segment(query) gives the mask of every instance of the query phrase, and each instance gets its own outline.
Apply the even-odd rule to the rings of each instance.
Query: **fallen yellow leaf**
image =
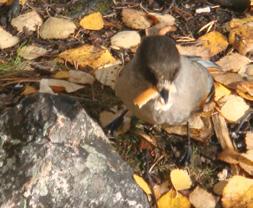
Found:
[[[241,19],[232,19],[229,24],[229,28],[230,32],[229,37],[229,43],[233,45],[235,49],[237,49],[240,54],[245,55],[250,51],[253,49],[253,24],[252,26],[253,21],[253,17],[252,16]]]
[[[188,199],[181,194],[173,190],[171,190],[165,194],[158,200],[157,205],[158,203],[158,208],[190,208],[191,206],[191,205]]]
[[[100,12],[96,12],[91,14],[90,14],[82,18],[80,22],[81,27],[85,28],[83,29],[92,30],[101,30],[104,26],[104,21],[102,16]]]
[[[23,5],[25,4],[27,0],[19,0],[20,4]]]
[[[222,203],[224,207],[225,208],[252,208],[253,204],[253,179],[246,178],[242,176],[237,175],[229,179],[228,183],[225,187],[223,191]]]
[[[216,201],[214,196],[210,193],[198,186],[190,193],[189,200],[194,207],[197,208],[215,208],[216,206]]]
[[[231,94],[231,91],[223,85],[219,83],[215,83],[215,93],[214,100],[217,101],[221,99],[223,97]]]
[[[220,33],[216,31],[215,31],[208,33],[204,35],[199,38],[200,42],[207,48],[209,49],[210,55],[211,56],[213,56],[221,52],[227,48],[228,44],[228,42],[225,36],[224,36]]]
[[[69,77],[69,71],[63,70],[65,71],[59,71],[57,72],[52,76],[56,79],[68,79]]]
[[[221,110],[221,114],[229,121],[231,122],[235,122],[239,120],[245,113],[249,108],[249,106],[244,100],[244,99],[238,96],[232,95],[230,95],[226,97],[226,103],[222,106]]]
[[[93,68],[97,69],[98,68],[102,67],[106,65],[112,64],[116,64],[118,62],[111,54],[107,49],[103,49],[103,52],[99,58],[98,56],[98,59],[92,63]]]
[[[122,11],[122,20],[124,24],[130,28],[135,29],[145,29],[151,26],[152,25],[151,20],[150,22],[146,13],[142,11],[134,9],[124,8]]]
[[[149,186],[143,178],[135,174],[134,173],[133,177],[136,182],[147,195],[151,195],[152,194],[151,190]]]
[[[191,179],[187,171],[185,170],[179,169],[175,169],[170,172],[170,178],[172,183],[174,187],[177,191],[188,189],[191,187],[192,183]]]
[[[241,26],[245,24],[247,24],[251,22],[253,22],[253,17],[251,16],[248,17],[239,19],[237,18],[232,19],[229,23],[229,28],[230,30]]]
[[[76,68],[89,66],[94,69],[104,66],[108,64],[112,64],[117,63],[116,59],[113,57],[107,49],[98,47],[94,47],[93,45],[89,45],[87,44],[80,47],[67,50],[59,54],[58,57],[76,66]]]

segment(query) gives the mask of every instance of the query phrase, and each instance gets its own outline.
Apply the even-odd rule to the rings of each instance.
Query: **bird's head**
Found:
[[[156,87],[162,98],[165,104],[167,103],[169,98],[169,92],[173,81],[177,75],[180,68],[180,56],[175,44],[169,37],[163,36],[151,36],[144,38],[137,51],[136,56],[136,60],[139,67],[140,73],[144,78],[146,80]]]

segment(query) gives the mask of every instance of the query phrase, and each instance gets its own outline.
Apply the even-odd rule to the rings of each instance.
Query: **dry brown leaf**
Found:
[[[215,93],[214,100],[217,102],[218,101],[225,96],[227,96],[231,94],[231,91],[223,85],[219,83],[215,83]]]
[[[238,82],[237,89],[238,89],[243,92],[246,93],[247,93],[251,96],[253,96],[253,82],[248,81],[244,81],[239,83]]]
[[[47,52],[47,50],[41,47],[34,45],[28,45],[30,46],[25,46],[19,49],[18,51],[18,55],[27,60],[32,60],[40,57],[45,55]]]
[[[152,18],[150,19],[155,19],[154,24],[157,24],[162,23],[167,25],[171,25],[171,26],[175,25],[175,19],[172,15],[168,14],[151,13],[150,13],[147,15]]]
[[[161,35],[165,35],[167,33],[176,31],[176,27],[174,26],[167,25],[163,23],[162,23],[155,25],[149,28],[148,28],[145,30],[146,36]]]
[[[99,30],[103,29],[104,25],[104,21],[101,13],[99,12],[95,12],[93,13],[92,13],[88,15],[83,17],[80,21],[80,26],[84,28],[84,29],[91,30]]]
[[[239,166],[244,170],[250,175],[253,176],[253,150],[248,150],[247,152],[242,154],[242,156],[246,158],[251,161],[252,161],[252,164],[248,164],[250,163],[246,161],[241,159],[240,161],[239,159]]]
[[[206,117],[199,117],[199,115],[193,115],[198,117],[194,119],[190,118],[189,121],[191,126],[190,131],[190,136],[197,141],[206,143],[209,139],[213,131],[212,128],[212,124],[210,118]],[[169,134],[175,134],[184,136],[187,135],[187,127],[182,125],[177,126],[173,126],[163,125],[162,128]]]
[[[239,158],[241,157],[240,153],[237,152],[232,150],[226,149],[225,149],[218,155],[218,159],[219,159],[230,164],[238,164],[239,162]]]
[[[229,28],[230,32],[229,37],[229,43],[233,45],[235,49],[237,49],[240,54],[245,55],[249,52],[253,50],[253,18],[252,16],[241,19],[232,19],[229,24]]]
[[[253,82],[251,81],[244,81],[239,83],[238,83],[236,87],[236,92],[242,97],[247,100],[253,101]]]
[[[53,77],[57,79],[69,79],[67,80],[74,83],[83,84],[93,84],[95,80],[95,78],[93,76],[88,73],[82,71],[76,70],[70,70],[66,71],[62,70],[64,71],[58,71]]]
[[[190,208],[191,206],[191,205],[188,199],[181,194],[176,192],[177,191],[172,190],[162,196],[157,202],[158,208]]]
[[[241,74],[243,74],[244,73],[246,69],[248,64],[250,63],[250,59],[245,56],[238,54],[240,53],[238,53],[234,52],[230,53],[225,56],[215,63],[222,67],[220,68],[224,71],[238,72]]]
[[[191,187],[192,183],[191,179],[187,171],[185,170],[179,169],[175,169],[170,172],[170,178],[173,185],[176,190],[179,191],[189,189]]]
[[[248,65],[246,69],[245,74],[242,75],[244,76],[248,79],[246,80],[253,81],[253,64],[252,63]]]
[[[176,46],[180,54],[188,56],[197,56],[203,58],[201,59],[206,59],[206,60],[210,58],[211,56],[210,52],[209,52],[208,48],[207,48],[202,45],[198,43],[195,43],[195,44],[188,46],[184,46],[177,44]]]
[[[200,116],[201,115],[195,114],[194,114],[189,118],[188,123],[189,121],[189,127],[193,129],[201,130],[201,129],[205,128],[204,122],[203,121]]]
[[[117,118],[117,117],[116,113],[109,111],[104,111],[100,113],[99,116],[99,122],[103,128],[104,127],[105,127],[109,124],[116,118]]]
[[[155,20],[154,23],[155,25],[151,27],[146,29],[145,31],[147,36],[156,35],[165,35],[166,33],[176,31],[175,20],[176,19],[172,16],[168,14],[164,14],[150,13],[148,14],[150,18]]]
[[[227,124],[224,117],[222,117],[219,113],[215,113],[217,114],[212,115],[212,119],[216,136],[219,142],[219,143],[224,150],[227,149],[235,151],[234,150],[233,144],[232,142],[229,133],[228,129]]]
[[[124,8],[122,11],[122,20],[124,24],[130,28],[135,29],[144,29],[149,28],[152,24],[150,20],[148,18],[147,14],[145,12],[133,9]]]
[[[141,177],[135,174],[134,173],[133,177],[135,181],[147,195],[151,195],[152,193],[150,188],[146,181]]]
[[[224,189],[228,182],[224,180],[222,181],[220,181],[214,185],[213,190],[214,193],[220,196],[222,195]]]
[[[115,49],[122,49],[120,48],[129,49],[138,46],[141,41],[141,39],[140,34],[136,31],[121,31],[114,35],[111,39],[111,47]]]
[[[93,68],[93,69],[97,69],[104,66],[108,64],[113,64],[117,63],[117,60],[112,56],[108,50],[104,48],[96,47],[95,46],[86,44],[80,47],[67,50],[59,54],[58,57],[76,66],[76,68],[89,66]]]
[[[64,80],[50,79],[41,79],[40,82],[40,87],[39,92],[42,93],[46,93],[55,94],[53,89],[61,89],[63,88],[68,93],[74,92],[80,89],[84,88],[84,86],[75,84]]]
[[[19,39],[19,38],[10,34],[10,33],[5,30],[0,26],[0,49],[3,49],[15,46],[17,43],[18,45]]]
[[[21,95],[25,95],[23,96],[34,94],[38,92],[38,91],[35,87],[28,85],[26,86],[25,87],[25,88],[21,94]]]
[[[198,186],[190,193],[189,198],[189,200],[194,207],[197,208],[215,208],[216,206],[216,201],[214,196],[210,193],[209,193],[205,190]]]
[[[16,28],[19,32],[24,32],[24,30],[32,31],[36,31],[38,27],[39,28],[42,25],[43,21],[39,14],[35,11],[31,11],[18,16],[18,17],[13,18],[11,21],[11,25]]]
[[[144,140],[156,147],[157,147],[157,139],[156,138],[145,133],[144,131],[136,130],[135,133],[141,137],[144,139],[142,140]]]
[[[112,88],[113,90],[115,87],[116,81],[118,77],[119,73],[122,68],[121,62],[119,62],[114,64],[113,64],[102,67],[95,71],[95,76],[98,81],[102,84],[106,86],[108,86]]]
[[[249,109],[249,105],[244,101],[244,99],[238,96],[234,95],[230,95],[226,97],[226,101],[224,105],[222,106],[221,111],[220,109],[222,115],[229,121],[232,122],[236,122],[245,115],[246,111]]]
[[[76,27],[76,25],[70,20],[63,18],[53,17],[49,17],[44,23],[41,27],[39,33],[41,38],[46,39],[65,39],[69,37],[75,31]]]
[[[246,178],[242,176],[236,175],[229,179],[228,183],[225,187],[223,191],[222,203],[224,207],[225,208],[243,208],[241,207],[248,208],[252,208],[253,194],[253,179]]]
[[[90,74],[82,71],[74,70],[70,70],[69,72],[69,76],[68,80],[71,82],[77,83],[80,84],[93,84],[95,80],[95,78]]]
[[[248,131],[246,134],[245,139],[246,148],[249,150],[253,150],[253,132],[252,131]]]
[[[251,158],[247,158],[245,155],[235,151],[227,149],[224,150],[219,154],[218,159],[219,159],[230,164],[241,164],[239,163],[249,166],[253,166],[253,160],[252,162]],[[247,156],[249,156],[248,154]]]
[[[243,81],[243,79],[238,73],[228,72],[219,72],[218,74],[218,72],[214,74],[211,75],[213,76],[215,81],[220,83],[226,86],[230,86],[235,84],[235,83]]]
[[[199,40],[208,50],[209,48],[210,56],[213,56],[223,51],[227,48],[228,44],[228,43],[225,36],[224,36],[220,33],[216,31],[215,31],[208,33],[200,37]]]

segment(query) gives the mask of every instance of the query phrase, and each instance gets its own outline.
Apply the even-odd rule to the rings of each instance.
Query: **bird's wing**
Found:
[[[213,62],[208,60],[204,60],[200,58],[202,57],[194,56],[183,56],[185,57],[192,61],[194,63],[198,64],[203,67],[207,69],[211,68],[215,68],[219,69],[220,67],[220,66]]]

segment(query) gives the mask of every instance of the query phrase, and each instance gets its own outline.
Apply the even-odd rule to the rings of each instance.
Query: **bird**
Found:
[[[128,64],[124,66],[116,81],[115,88],[115,93],[123,102],[130,111],[138,118],[150,124],[155,125],[171,126],[176,125],[185,125],[193,113],[200,111],[204,103],[211,99],[213,92],[213,88],[214,82],[212,77],[205,66],[206,62],[197,57],[193,57],[180,55],[173,40],[167,36],[160,36],[148,36],[143,39],[138,48],[134,57]],[[136,98],[141,97],[146,94],[147,89],[152,89],[153,95],[140,105],[135,102]],[[207,65],[213,63],[209,61]]]

